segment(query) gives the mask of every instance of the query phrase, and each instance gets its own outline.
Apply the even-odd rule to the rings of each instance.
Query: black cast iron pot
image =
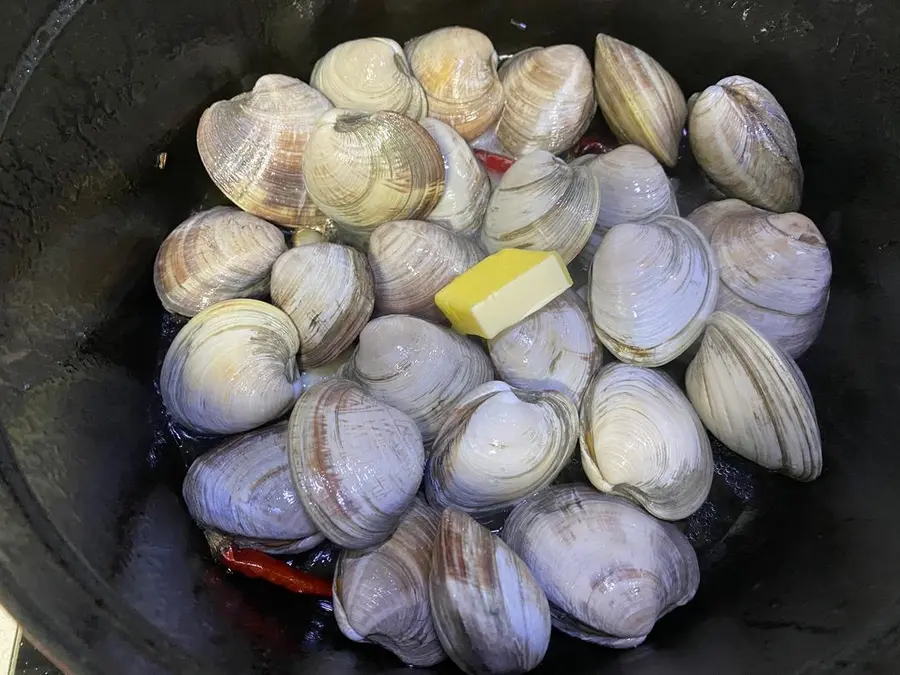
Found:
[[[540,672],[658,674],[900,673],[900,526],[900,85],[900,4],[886,0],[559,0],[554,2],[483,0],[62,0],[21,0],[0,4],[0,214],[0,516],[0,599],[57,662],[77,673],[343,673],[406,672],[389,654],[342,639],[328,613],[314,602],[226,575],[214,566],[182,503],[179,488],[191,450],[164,431],[153,381],[167,335],[151,281],[151,262],[164,235],[195,208],[222,201],[203,171],[193,141],[199,114],[209,103],[250,87],[256,76],[271,70],[307,78],[315,59],[339,41],[374,34],[402,40],[442,25],[464,23],[488,33],[503,53],[531,45],[575,42],[591,52],[595,33],[608,32],[650,51],[690,94],[728,74],[744,74],[766,83],[781,101],[794,123],[807,176],[803,211],[818,223],[833,250],[834,274],[831,302],[821,339],[800,361],[815,397],[824,443],[825,473],[807,486],[720,461],[713,501],[692,523],[704,571],[700,592],[692,604],[666,617],[641,649],[616,653],[556,635]]]

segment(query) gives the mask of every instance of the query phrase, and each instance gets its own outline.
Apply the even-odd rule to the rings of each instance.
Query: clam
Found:
[[[154,266],[154,284],[162,305],[170,312],[190,317],[216,302],[238,298],[263,298],[268,292],[270,271],[273,263],[286,249],[284,237],[278,228],[263,220],[234,208],[218,207],[192,215],[168,235],[159,249]]]
[[[277,259],[272,269],[271,292],[273,302],[288,314],[296,326],[300,339],[300,362],[302,367],[311,368],[322,365],[335,358],[355,340],[371,316],[374,305],[374,290],[372,276],[364,254],[350,247],[332,243],[321,243],[292,248]]]
[[[715,312],[710,318],[698,353],[687,369],[686,390],[690,400],[706,427],[732,451],[768,469],[778,471],[800,481],[811,481],[818,477],[822,468],[821,442],[813,401],[805,379],[794,361],[741,318],[725,312]]]
[[[578,406],[590,380],[601,364],[602,351],[597,341],[586,306],[574,291],[568,290],[543,308],[488,341],[488,351],[498,375],[512,386],[533,391],[553,390],[564,393]]]
[[[601,491],[630,498],[656,517],[666,520],[681,520],[696,511],[706,499],[712,483],[714,465],[710,444],[701,421],[680,389],[668,375],[655,370],[616,363],[604,367],[592,381],[584,400],[581,418],[581,453],[582,465],[591,483]]]
[[[411,73],[401,46],[393,40],[377,37],[371,37],[344,42],[331,49],[314,66],[309,83],[321,92],[337,107],[369,112],[386,110],[400,113],[415,120],[421,119],[428,112],[425,94],[421,86]]]
[[[504,175],[490,200],[481,236],[482,243],[492,253],[504,248],[519,248],[557,251],[567,264],[575,258],[589,239],[596,221],[600,205],[599,187],[592,173],[583,167],[572,167],[545,150],[536,150],[517,160]]]
[[[523,561],[501,540],[464,513],[448,509],[443,512],[439,524],[430,579],[431,612],[437,634],[448,655],[461,670],[470,675],[484,675],[527,672],[539,665],[549,645],[551,622],[547,599]]]
[[[498,56],[489,38],[477,30],[457,26],[441,28],[411,40],[404,48],[411,70],[425,91],[428,104],[428,114],[452,127],[467,141],[475,139],[495,123],[501,112],[503,104],[503,87],[497,73]]]
[[[795,134],[784,110],[769,90],[751,79],[732,75],[705,89],[693,103],[689,121],[689,134],[692,151],[700,166],[713,183],[727,196],[741,199],[755,206],[778,212],[794,211],[800,206],[804,176],[798,152]]]
[[[737,199],[711,203],[696,210],[689,217],[708,237],[719,262],[720,288],[716,309],[738,315],[794,359],[804,353],[815,340],[823,323],[829,296],[829,287],[832,269],[830,254],[824,238],[811,220],[798,213],[777,214],[749,206]]]
[[[225,533],[237,539],[242,546],[280,554],[304,552],[325,540],[304,509],[292,484],[288,464],[287,441],[287,422],[280,423],[233,438],[197,459],[191,466],[183,483],[183,497],[193,519],[203,528]]]
[[[333,584],[334,615],[341,632],[352,641],[375,643],[390,651],[406,664],[418,667],[429,667],[447,658],[437,636],[431,619],[428,590],[434,544],[440,517],[438,512],[416,497],[389,540],[365,551],[347,550],[340,553]]]
[[[429,221],[438,223],[457,233],[464,235],[471,235],[477,232],[481,227],[491,192],[491,183],[485,170],[475,157],[465,140],[451,127],[435,118],[428,117],[419,122],[438,144],[444,160],[445,174],[445,185],[442,197],[428,217]]]
[[[439,148],[423,127],[407,117],[394,112],[365,113],[335,108],[321,117],[307,144],[303,167],[310,196],[326,215],[347,226],[367,232],[376,225],[393,220],[424,218],[432,211],[441,198],[444,187],[444,162]]]
[[[665,215],[647,224],[621,224],[610,229],[600,244],[591,267],[590,308],[595,330],[600,340],[619,360],[636,365],[659,366],[671,361],[690,347],[702,332],[705,321],[713,311],[719,286],[715,257],[705,237],[688,221],[678,217]]]
[[[477,387],[455,402],[435,440],[425,473],[425,487],[429,503],[438,507],[452,507],[476,516],[487,516],[511,507],[521,499],[549,485],[562,470],[573,453],[578,435],[578,412],[573,402],[561,393],[552,391],[532,392],[513,388],[503,382],[493,381]]]
[[[176,422],[193,431],[203,434],[231,434],[247,431],[280,417],[291,408],[301,389],[296,361],[300,343],[296,328],[288,315],[276,307],[257,300],[238,299],[220,302],[200,312],[181,329],[167,351],[160,374],[159,387],[167,411]]]
[[[478,262],[484,256],[478,245],[438,225],[422,221],[398,221],[377,226],[369,241],[368,258],[375,284],[375,302],[380,314],[411,314],[437,322],[445,322],[445,318],[433,301],[435,294],[455,278]]]
[[[608,647],[619,648],[636,647],[644,641],[658,619],[676,607],[686,604],[695,595],[699,582],[699,568],[696,556],[687,539],[671,524],[658,521],[627,500],[597,492],[588,486],[571,484],[554,486],[526,500],[514,509],[504,527],[503,538],[528,566],[549,600],[554,627],[572,636]]]
[[[322,232],[304,227],[295,229],[291,234],[291,243],[293,247],[297,247],[312,244],[325,243],[329,240]]]
[[[504,106],[497,127],[497,137],[504,149],[513,157],[519,157],[538,149],[557,154],[571,148],[587,129],[596,111],[596,103],[593,90],[593,74],[589,60],[582,49],[574,45],[557,45],[545,48],[535,47],[520,52],[504,63],[499,73],[505,97]]]
[[[645,223],[653,220],[660,215],[679,215],[675,194],[663,168],[652,154],[637,145],[627,144],[600,155],[586,155],[575,160],[570,164],[588,168],[597,179],[600,190],[600,206],[594,230],[588,242],[581,252],[581,258],[590,263],[608,229],[621,223]]]
[[[287,227],[296,227],[320,222],[322,216],[308,199],[301,166],[308,139],[319,117],[332,106],[325,96],[303,82],[287,76],[271,74],[261,77],[251,91],[229,100],[215,103],[202,114],[197,131],[198,151],[206,169],[215,184],[227,197],[244,211]]]
[[[687,116],[687,105],[683,94],[676,81],[656,60],[638,48],[607,35],[597,34],[595,46],[595,91],[599,106],[611,130],[622,143],[634,143],[647,149],[663,164],[673,168],[677,160],[679,145]]]
[[[491,363],[484,351],[474,342],[453,331],[408,315],[390,315],[373,319],[362,331],[352,366],[352,377],[366,387],[374,397],[407,413],[416,423],[421,432],[425,444],[429,445],[451,412],[453,404],[469,391],[493,378]]]
[[[390,537],[411,505],[423,476],[424,454],[421,437],[413,421],[404,413],[375,399],[354,383],[343,379],[331,379],[317,384],[304,393],[295,406],[290,418],[288,436],[290,466],[294,483],[310,518],[330,541],[345,548],[358,549],[374,546]]]

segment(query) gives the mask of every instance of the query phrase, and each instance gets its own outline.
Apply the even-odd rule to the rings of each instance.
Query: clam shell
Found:
[[[372,276],[364,255],[355,249],[338,244],[320,243],[291,249],[278,258],[272,269],[271,292],[273,302],[290,316],[298,331],[300,339],[300,362],[302,367],[309,368],[320,366],[337,357],[355,340],[371,316],[374,305],[374,289]]]
[[[319,231],[307,228],[298,228],[293,231],[291,235],[291,243],[293,247],[297,247],[310,244],[327,243],[327,237]]]
[[[360,335],[359,346],[353,361],[352,377],[363,385],[376,398],[407,413],[416,422],[426,445],[430,444],[451,412],[453,404],[472,389],[494,378],[489,358],[475,342],[452,331],[415,317],[404,315],[390,315],[370,320]]]
[[[227,197],[244,211],[287,227],[296,227],[320,221],[322,217],[308,199],[301,166],[308,139],[319,117],[332,106],[322,94],[299,80],[282,75],[261,76],[251,91],[229,100],[215,103],[202,114],[197,131],[197,146],[203,164],[215,184]]]
[[[428,596],[428,587],[433,551],[440,514],[417,497],[389,539],[373,548],[363,551],[345,550],[340,553],[333,584],[334,615],[341,632],[352,641],[375,643],[390,651],[406,664],[418,667],[429,667],[447,658],[435,632],[431,617]]]
[[[715,257],[706,239],[690,222],[676,216],[661,216],[648,224],[621,224],[610,229],[597,250],[591,270],[590,308],[595,330],[600,340],[619,360],[636,365],[657,366],[667,363],[689,348],[701,334],[706,319],[713,311],[719,288]]]
[[[564,393],[578,406],[590,380],[602,363],[602,351],[594,333],[589,314],[583,301],[570,289],[540,310],[488,341],[488,350],[497,373],[506,382],[515,387],[534,391],[553,390]]]
[[[591,172],[584,168],[570,166],[547,151],[536,150],[517,160],[504,175],[490,200],[481,236],[482,242],[490,253],[506,248],[522,248],[534,250],[556,250],[567,264],[577,256],[588,240],[595,224],[600,203],[599,187]]]
[[[230,439],[196,460],[187,472],[182,491],[189,513],[202,528],[224,532],[245,542],[254,541],[253,548],[269,551],[299,553],[312,548],[325,540],[304,509],[291,482],[287,452],[287,421]]]
[[[365,113],[335,108],[322,116],[310,137],[304,158],[303,168],[310,196],[325,214],[346,226],[365,231],[381,223],[395,220],[425,218],[439,202],[444,188],[444,163],[439,147],[421,126],[409,118],[394,112]]]
[[[413,73],[424,89],[428,103],[428,115],[453,127],[465,140],[474,140],[494,124],[502,111],[503,101],[503,88],[497,73],[498,56],[489,38],[478,31],[468,28],[456,26],[441,28],[411,40],[404,49]]]
[[[167,411],[176,422],[193,431],[204,434],[230,434],[244,432],[274,420],[289,410],[300,392],[296,358],[300,345],[297,330],[289,316],[276,307],[257,300],[237,299],[218,303],[200,312],[181,329],[168,349],[162,367],[159,383],[161,395]]]
[[[832,271],[831,258],[826,242],[812,221],[798,213],[777,214],[751,207],[738,200],[727,200],[702,207],[689,216],[690,221],[701,223],[719,262],[720,288],[716,309],[739,316],[793,358],[803,354],[815,340],[823,323],[829,296],[829,287]]]
[[[822,467],[821,441],[813,401],[805,379],[793,360],[739,317],[723,312],[716,312],[710,318],[698,353],[686,371],[686,390],[690,400],[706,427],[732,451],[768,469],[778,471],[800,481],[812,481],[820,475]]]
[[[678,148],[687,116],[687,107],[684,95],[675,80],[656,60],[638,48],[607,35],[597,34],[595,46],[595,91],[599,106],[610,128],[622,143],[634,143],[650,151],[659,161],[668,166],[674,166],[678,157]]]
[[[656,517],[666,520],[679,520],[687,517],[699,508],[707,497],[712,483],[714,465],[710,444],[703,426],[686,397],[668,375],[655,370],[617,363],[604,367],[592,381],[584,400],[581,418],[581,463],[591,483],[601,491],[630,498]]]
[[[359,549],[376,545],[390,537],[413,501],[423,475],[424,455],[421,437],[413,421],[404,413],[375,399],[354,383],[344,379],[331,379],[313,386],[298,401],[290,417],[288,437],[290,466],[295,486],[311,519],[329,540],[344,548]]]
[[[527,672],[539,664],[549,646],[551,623],[547,600],[527,567],[505,543],[464,513],[448,509],[443,512],[439,525],[430,580],[430,598],[433,621],[439,638],[447,653],[457,666],[467,674],[474,675]]]
[[[281,231],[269,223],[237,209],[226,207],[218,207],[192,215],[168,235],[159,249],[154,266],[154,285],[163,307],[170,312],[190,317],[217,302],[238,298],[262,298],[268,294],[270,270],[274,262],[287,248]]]
[[[412,75],[401,46],[393,40],[377,37],[371,37],[344,42],[331,49],[315,64],[309,83],[321,92],[337,107],[367,112],[394,111],[418,121],[427,114],[427,102],[422,87]]]
[[[437,119],[428,117],[419,122],[439,146],[444,160],[445,172],[445,185],[442,197],[428,217],[429,221],[440,224],[459,234],[472,235],[480,230],[491,193],[491,183],[485,170],[475,157],[465,140],[451,127]]]
[[[446,320],[434,302],[435,293],[482,259],[483,253],[478,245],[435,224],[422,221],[397,221],[384,224],[375,229],[369,241],[368,260],[374,277],[376,306],[381,314],[410,314],[443,324]]]
[[[636,647],[644,641],[658,619],[676,607],[686,604],[695,595],[699,582],[699,569],[696,555],[685,537],[671,524],[659,522],[625,499],[599,493],[586,485],[554,486],[523,502],[513,510],[504,528],[503,539],[524,561],[545,593],[550,603],[554,627],[570,635],[608,647],[621,648]]]
[[[711,180],[726,196],[739,198],[753,205],[777,212],[795,211],[800,207],[804,176],[798,152],[795,134],[784,110],[768,89],[747,77],[734,76],[725,78],[702,92],[692,106],[689,123],[689,135],[692,151],[702,169]]]
[[[505,100],[503,110],[497,126],[497,136],[507,154],[517,158],[537,149],[557,154],[571,148],[588,128],[596,110],[593,86],[593,73],[589,60],[582,49],[574,45],[558,45],[545,48],[536,47],[522,51],[504,63],[499,73],[503,87]]]
[[[578,434],[578,412],[573,402],[564,395],[554,391],[532,392],[514,389],[504,382],[492,381],[475,388],[455,403],[435,440],[425,473],[425,487],[429,503],[437,507],[451,507],[475,515],[488,515],[509,508],[523,498],[549,485],[563,469],[574,451]]]

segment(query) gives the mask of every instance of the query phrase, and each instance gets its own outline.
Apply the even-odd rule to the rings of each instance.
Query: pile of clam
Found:
[[[736,454],[800,481],[814,480],[822,469],[821,442],[811,394],[794,359],[812,345],[825,317],[831,271],[828,247],[814,223],[798,213],[804,176],[791,123],[771,92],[746,76],[728,76],[687,100],[674,78],[646,52],[601,33],[596,40],[593,68],[584,50],[572,44],[530,48],[500,63],[491,39],[472,29],[449,26],[401,44],[379,37],[336,45],[316,63],[309,84],[285,75],[266,75],[248,92],[213,105],[202,115],[197,135],[199,153],[212,181],[234,205],[197,213],[175,228],[160,247],[153,280],[164,308],[188,319],[164,357],[159,385],[171,421],[194,434],[232,436],[191,465],[182,490],[190,513],[202,528],[232,537],[239,545],[281,555],[306,551],[327,540],[343,549],[333,583],[335,619],[348,639],[377,643],[408,664],[427,667],[448,657],[467,673],[517,673],[535,668],[546,652],[552,629],[612,648],[641,645],[659,618],[693,598],[699,583],[698,561],[679,524],[706,501],[714,474],[709,432]],[[590,278],[487,342],[455,333],[433,302],[435,293],[488,255],[506,247],[557,251],[567,264],[590,266]],[[683,218],[666,171],[680,158],[690,151],[719,198]],[[607,125],[622,145],[605,154],[574,157],[571,149],[595,122]],[[491,176],[478,159],[484,149],[509,158],[510,169]],[[578,450],[584,481],[561,484],[558,477]]]

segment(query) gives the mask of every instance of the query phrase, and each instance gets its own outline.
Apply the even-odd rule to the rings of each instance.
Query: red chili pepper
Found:
[[[571,151],[573,156],[578,157],[587,154],[605,154],[616,148],[615,145],[595,134],[587,134],[579,140]]]
[[[485,166],[489,170],[496,173],[501,174],[505,173],[513,164],[515,160],[506,156],[479,149],[474,149],[473,153]]]

